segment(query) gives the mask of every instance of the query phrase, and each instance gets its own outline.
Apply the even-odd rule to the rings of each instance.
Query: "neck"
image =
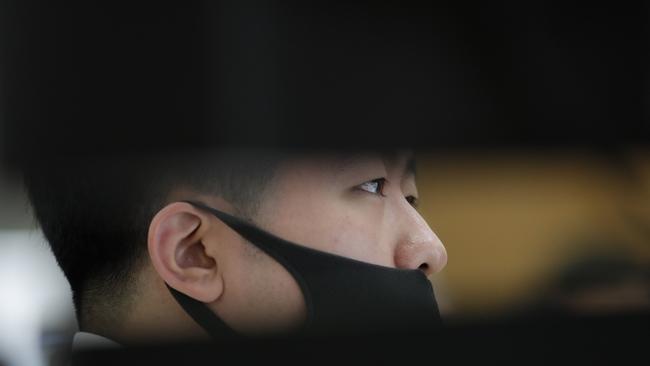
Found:
[[[80,330],[104,336],[123,345],[130,345],[155,342],[171,342],[185,340],[207,340],[208,336],[182,309],[173,298],[163,282],[155,273],[152,268],[143,268],[137,287],[132,296],[135,301],[127,301],[119,311],[106,305],[101,309],[93,308],[89,317],[83,317],[84,321],[80,323]]]

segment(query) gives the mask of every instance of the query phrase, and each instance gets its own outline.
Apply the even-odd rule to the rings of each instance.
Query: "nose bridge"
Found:
[[[397,219],[397,226],[398,230],[394,255],[395,264],[397,268],[408,269],[420,269],[428,276],[441,270],[446,265],[447,257],[446,251],[443,245],[427,223],[417,211],[404,200],[398,204]]]

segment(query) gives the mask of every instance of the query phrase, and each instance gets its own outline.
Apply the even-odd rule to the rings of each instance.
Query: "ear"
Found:
[[[207,214],[184,202],[175,202],[168,205],[158,212],[151,222],[148,234],[148,251],[154,268],[161,278],[171,287],[201,302],[210,303],[218,299],[223,292],[224,287],[223,276],[214,248],[206,248],[207,237],[214,234],[211,225],[211,217]]]

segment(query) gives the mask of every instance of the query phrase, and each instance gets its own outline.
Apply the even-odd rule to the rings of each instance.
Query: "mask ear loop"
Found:
[[[207,305],[178,291],[167,284],[165,284],[172,295],[177,302],[190,317],[205,331],[214,339],[232,339],[243,338],[243,336],[235,331],[223,321],[223,320],[207,307]],[[189,202],[187,203],[194,204],[193,202]]]
[[[180,292],[166,284],[169,291],[177,302],[191,318],[209,334],[213,339],[241,339],[246,337],[236,332],[229,326],[203,303]],[[299,273],[281,256],[268,248],[260,247],[286,268],[293,276],[296,280],[301,288],[308,310],[308,320],[303,326],[303,332],[310,322],[312,309],[311,300],[307,287]],[[183,201],[196,207],[210,212],[223,222],[248,240],[252,239],[238,229],[242,224],[238,218],[231,216],[199,202],[189,201]],[[255,228],[251,228],[253,232],[264,236],[265,234],[260,232]]]
[[[307,318],[301,330],[303,332],[310,327],[314,317],[314,313],[311,292],[307,283],[299,271],[282,255],[275,250],[272,246],[260,244],[269,241],[277,242],[281,241],[292,247],[296,247],[296,244],[289,243],[266,232],[250,224],[239,218],[220,211],[200,202],[187,200],[185,202],[211,213],[234,231],[271,257],[286,269],[300,287],[307,310]],[[309,250],[305,248],[301,250]]]
[[[184,294],[165,284],[175,299],[188,315],[214,339],[226,339],[242,338],[242,336],[231,328],[203,303]]]

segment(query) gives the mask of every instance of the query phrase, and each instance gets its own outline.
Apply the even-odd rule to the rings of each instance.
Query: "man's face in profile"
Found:
[[[445,266],[447,259],[445,248],[414,207],[418,198],[412,154],[404,153],[387,156],[373,155],[311,155],[291,160],[280,167],[261,205],[255,221],[258,226],[282,238],[323,251],[383,266],[410,269],[420,269],[428,275],[438,272]],[[247,299],[237,305],[243,329],[255,332],[271,329],[299,326],[305,315],[305,305],[299,288],[295,281],[281,265],[252,245],[242,245],[237,276],[233,278],[241,299]]]

